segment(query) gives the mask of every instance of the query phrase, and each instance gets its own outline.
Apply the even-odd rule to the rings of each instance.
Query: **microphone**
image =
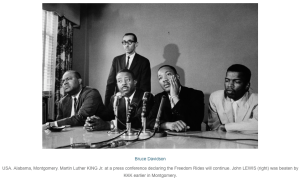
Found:
[[[119,92],[115,94],[113,106],[116,110],[116,108],[119,104],[119,99],[122,98],[122,94]]]
[[[148,101],[150,97],[151,93],[149,92],[144,92],[144,94],[142,100],[144,101]]]
[[[126,118],[126,123],[130,123],[130,119],[134,114],[137,106],[138,105],[134,102],[130,104],[128,108],[127,119]]]
[[[123,137],[125,140],[129,140],[133,139],[137,137],[136,134],[136,132],[132,130],[130,118],[134,115],[137,105],[136,103],[132,102],[129,106],[128,104],[127,110],[128,108],[126,118],[126,127],[127,131],[123,136]]]
[[[167,96],[163,95],[161,100],[160,105],[156,119],[156,120],[155,124],[154,129],[158,129],[159,132],[160,123],[160,120],[161,114],[163,110],[163,105],[166,103],[164,103],[166,99],[166,97]]]
[[[122,94],[119,92],[115,94],[113,105],[113,109],[115,117],[114,121],[113,119],[113,124],[114,126],[111,131],[107,132],[110,134],[116,134],[120,132],[120,130],[118,128],[118,113],[119,99],[122,98]]]

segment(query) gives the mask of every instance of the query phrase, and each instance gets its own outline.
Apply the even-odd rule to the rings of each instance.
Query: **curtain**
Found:
[[[64,17],[59,17],[58,20],[58,24],[57,43],[56,60],[55,81],[55,103],[56,101],[55,108],[55,117],[56,117],[58,109],[57,105],[59,100],[64,96],[64,93],[61,87],[61,80],[63,75],[67,70],[71,70],[72,68],[73,38],[73,25],[75,25]]]
[[[48,118],[53,119],[54,117],[54,103],[55,81],[55,67],[56,55],[57,39],[58,17],[54,12],[51,12],[43,10],[42,13],[42,44],[43,48],[42,65],[42,84],[43,104],[45,109],[43,109],[43,115],[44,113],[43,121],[47,120]]]

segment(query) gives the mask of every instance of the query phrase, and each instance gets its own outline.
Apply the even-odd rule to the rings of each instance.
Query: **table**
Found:
[[[228,141],[219,139],[254,139],[258,140],[258,134],[254,134],[250,132],[223,132],[219,131],[191,132],[187,131],[189,132],[179,133],[185,136],[177,136],[169,135],[166,137],[156,138],[154,137],[150,139],[144,141],[140,141],[134,142],[124,146],[118,147],[116,148],[123,149],[187,149],[212,148],[212,149],[217,148],[241,149],[258,148],[258,141],[248,140]],[[107,140],[113,138],[117,136],[117,134],[108,134],[107,131],[99,131],[89,132],[82,128],[84,127],[71,127],[67,128],[60,132],[52,132],[48,130],[42,130],[43,142],[43,148],[55,148],[68,145],[75,143],[88,143],[88,144]],[[217,139],[200,138],[191,137],[193,136],[215,138]],[[121,137],[117,139],[119,140],[125,139]]]

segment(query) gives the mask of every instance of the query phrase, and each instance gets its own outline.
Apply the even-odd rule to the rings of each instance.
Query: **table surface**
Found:
[[[154,137],[144,141],[128,142],[128,144],[123,146],[116,147],[122,149],[165,149],[185,149],[214,148],[220,148],[224,149],[227,148],[231,149],[250,148],[258,148],[258,141],[248,140],[223,140],[226,139],[253,139],[258,140],[258,134],[254,134],[250,132],[223,132],[219,131],[191,132],[187,131],[189,132],[179,133],[184,136],[179,136],[169,135],[169,133],[167,137],[162,137],[158,138]],[[82,128],[84,127],[72,127],[64,129],[60,132],[52,132],[48,130],[42,130],[43,140],[43,148],[55,148],[64,146],[69,145],[75,143],[87,143],[89,144],[103,141],[108,140],[117,136],[119,134],[108,134],[108,131],[99,131],[89,132]],[[128,137],[121,137],[116,140],[121,140],[128,139]],[[146,136],[141,138],[147,138]]]

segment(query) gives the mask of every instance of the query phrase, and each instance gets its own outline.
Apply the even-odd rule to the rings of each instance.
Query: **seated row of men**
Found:
[[[212,93],[209,98],[208,121],[208,126],[210,130],[234,131],[244,131],[248,130],[257,131],[258,127],[258,95],[249,91],[251,74],[250,70],[242,65],[237,64],[230,66],[227,70],[225,80],[225,90],[220,90]],[[147,102],[147,117],[146,121],[147,129],[153,129],[163,95],[167,98],[161,115],[160,128],[175,131],[191,130],[195,131],[200,130],[204,115],[204,96],[202,91],[182,86],[180,83],[180,78],[175,68],[169,65],[164,65],[158,69],[158,79],[163,91]],[[104,107],[101,96],[97,90],[89,87],[83,87],[81,77],[78,72],[71,70],[63,74],[62,85],[67,95],[62,98],[59,102],[59,109],[56,121],[52,122],[46,123],[45,127],[66,125],[77,126],[82,126],[89,131],[109,129],[112,121],[115,117],[114,106],[115,95],[111,96],[109,106]],[[144,91],[136,86],[137,82],[134,73],[126,68],[117,73],[116,80],[118,89],[121,94],[121,98],[117,109],[119,122],[118,128],[124,130],[126,127],[127,110],[130,105],[134,105],[130,119],[132,127],[138,129],[142,127],[141,118]]]

